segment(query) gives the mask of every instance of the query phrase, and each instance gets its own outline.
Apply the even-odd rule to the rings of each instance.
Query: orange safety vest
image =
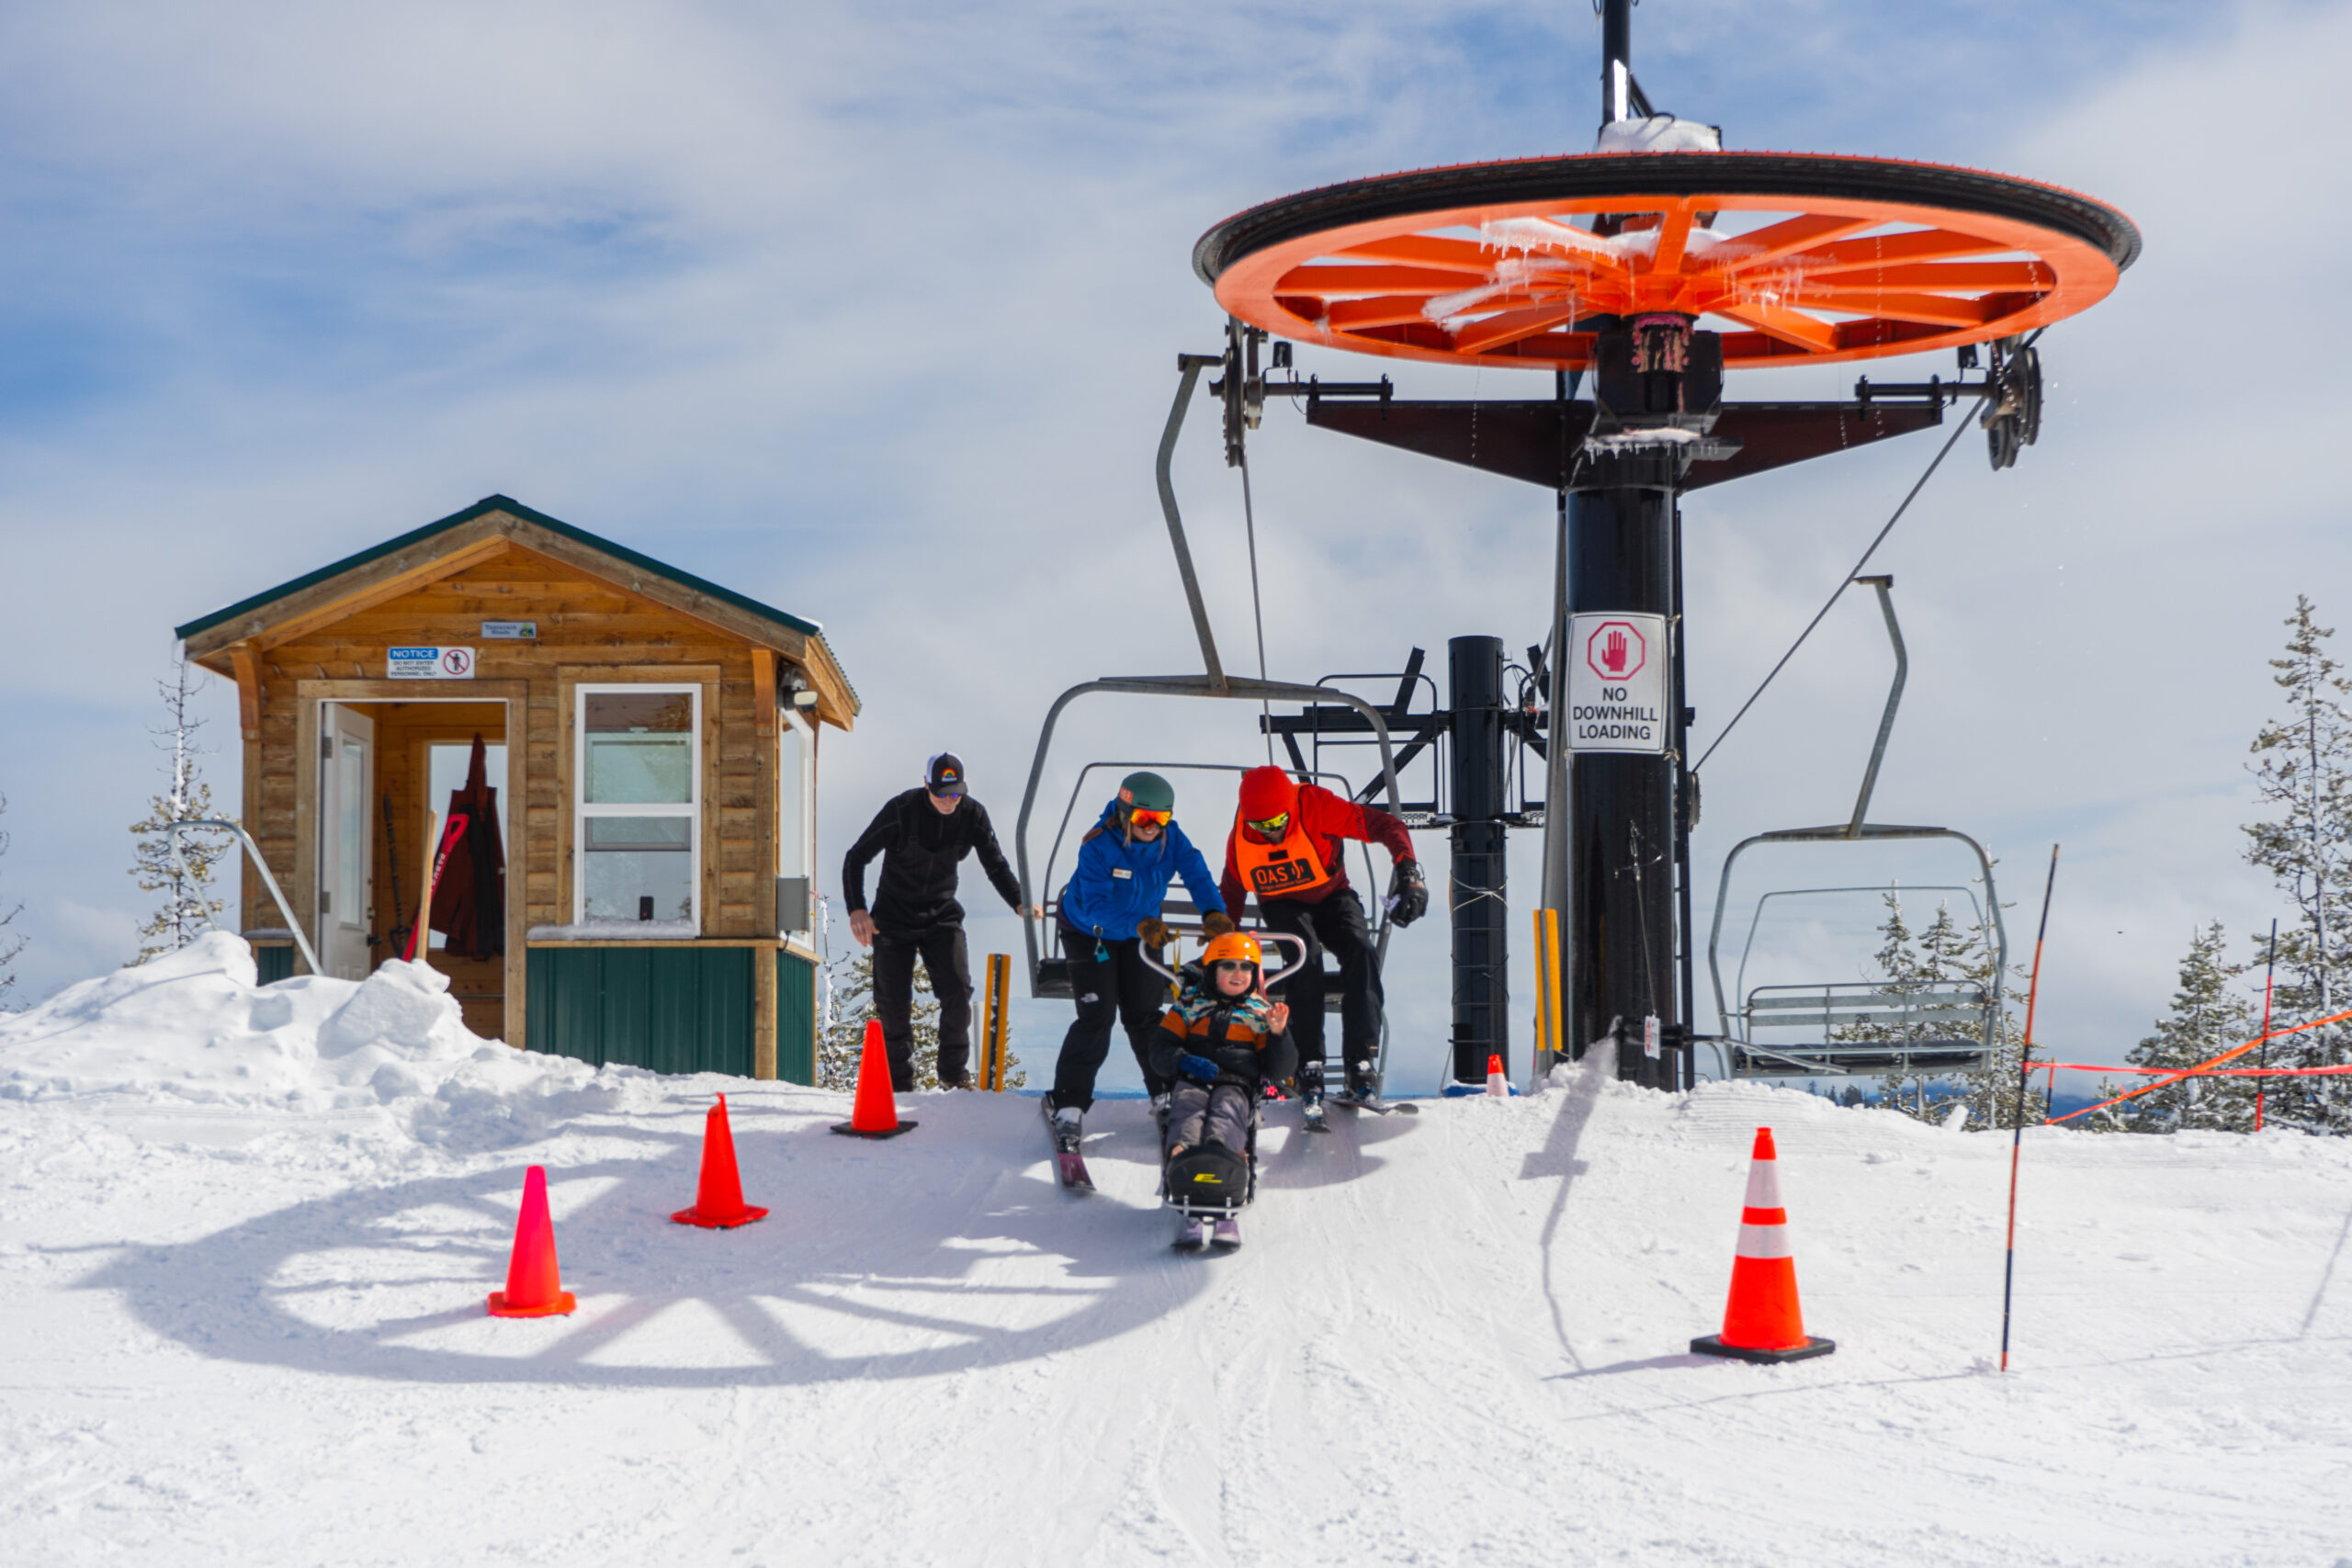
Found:
[[[1317,887],[1334,880],[1323,864],[1301,820],[1301,813],[1295,807],[1284,838],[1276,844],[1261,843],[1246,826],[1237,825],[1235,831],[1236,862],[1243,881],[1259,897],[1283,897]]]

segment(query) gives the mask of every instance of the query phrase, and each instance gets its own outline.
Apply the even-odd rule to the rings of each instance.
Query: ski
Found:
[[[1204,1251],[1210,1244],[1212,1232],[1209,1221],[1179,1214],[1177,1232],[1171,1243],[1172,1249],[1180,1251]]]
[[[1209,1237],[1210,1247],[1220,1253],[1235,1250],[1242,1244],[1237,1217],[1227,1216],[1216,1221]]]
[[[1306,1099],[1302,1106],[1303,1122],[1306,1131],[1311,1133],[1327,1134],[1330,1131],[1323,1099],[1319,1097]]]
[[[1051,1097],[1041,1097],[1041,1103],[1053,1147],[1057,1179],[1063,1189],[1073,1191],[1092,1192],[1095,1189],[1080,1152],[1079,1135],[1065,1135],[1054,1122]]]
[[[1419,1113],[1419,1106],[1411,1101],[1388,1103],[1375,1095],[1362,1096],[1342,1091],[1328,1095],[1328,1102],[1352,1110],[1365,1111],[1379,1115],[1396,1113],[1414,1115]]]

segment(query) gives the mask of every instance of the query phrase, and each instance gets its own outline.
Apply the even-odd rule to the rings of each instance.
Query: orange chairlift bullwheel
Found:
[[[1223,221],[1196,243],[1193,265],[1231,315],[1284,339],[1413,360],[1564,369],[1585,368],[1593,350],[1592,319],[1678,312],[1721,334],[1724,368],[1833,363],[1935,350],[2010,337],[2078,312],[2106,297],[2140,249],[2138,230],[2116,209],[2057,186],[1979,171],[1894,160],[1800,153],[1668,152],[1589,154],[1457,166],[1352,181],[1269,202]]]

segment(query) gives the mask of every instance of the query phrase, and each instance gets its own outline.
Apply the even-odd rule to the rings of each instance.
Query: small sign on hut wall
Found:
[[[392,647],[388,651],[388,678],[419,680],[471,679],[475,672],[475,650],[469,647]]]
[[[536,621],[485,621],[481,623],[481,637],[485,640],[535,640],[537,636]]]

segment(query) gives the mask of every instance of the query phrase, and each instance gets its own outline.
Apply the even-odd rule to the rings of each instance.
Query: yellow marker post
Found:
[[[1539,908],[1533,914],[1537,998],[1535,1077],[1540,1081],[1566,1054],[1561,978],[1558,910]]]
[[[1009,1021],[1010,956],[1005,954],[990,954],[987,961],[980,1069],[977,1077],[978,1087],[998,1092],[1003,1091],[1007,1069]]]

